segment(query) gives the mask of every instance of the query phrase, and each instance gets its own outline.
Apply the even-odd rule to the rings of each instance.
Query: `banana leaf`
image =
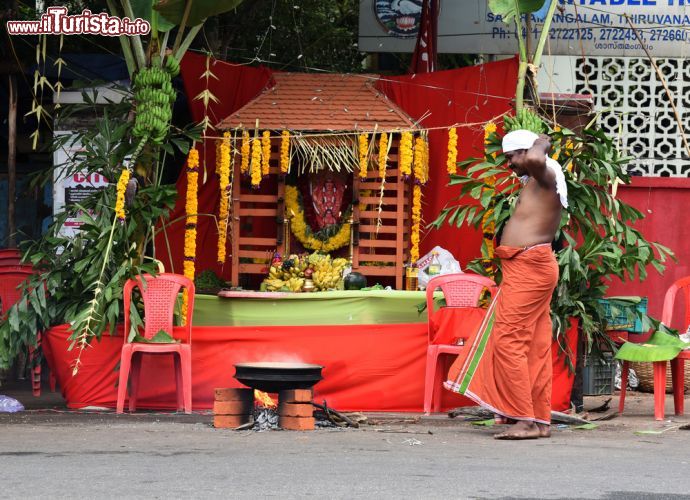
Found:
[[[677,337],[658,331],[656,331],[646,343],[639,344],[627,342],[621,346],[615,357],[621,360],[639,362],[648,362],[665,361],[673,359],[685,348],[690,346]]]
[[[195,26],[204,22],[206,18],[226,12],[234,9],[244,0],[161,0],[152,7],[156,10],[169,21],[177,25],[182,22],[187,1],[193,2],[186,21],[186,26]]]

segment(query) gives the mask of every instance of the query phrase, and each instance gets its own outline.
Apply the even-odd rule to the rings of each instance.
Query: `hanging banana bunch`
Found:
[[[175,100],[176,94],[170,79],[179,73],[179,62],[173,57],[169,55],[165,60],[163,68],[155,67],[148,67],[143,69],[136,75],[134,82],[136,105],[136,117],[132,135],[144,141],[149,140],[155,144],[161,144],[165,138],[169,129],[172,112],[172,106]]]
[[[506,133],[515,130],[523,129],[524,130],[528,130],[538,134],[544,133],[545,127],[543,122],[537,114],[526,108],[522,108],[517,113],[515,117],[507,116],[509,115],[504,116],[504,129]]]

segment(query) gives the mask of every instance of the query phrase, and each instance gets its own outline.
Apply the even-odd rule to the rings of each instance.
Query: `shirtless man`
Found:
[[[493,315],[493,325],[486,323],[468,350],[471,360],[458,358],[449,372],[446,388],[465,395],[496,414],[497,423],[513,423],[506,431],[496,435],[496,439],[530,439],[550,436],[551,360],[552,326],[550,316],[550,300],[558,279],[558,267],[551,245],[560,222],[562,208],[567,208],[567,189],[564,176],[559,164],[547,156],[550,146],[549,138],[524,130],[507,133],[502,142],[508,166],[520,179],[523,185],[514,213],[505,225],[500,243],[494,252],[502,261],[502,280]]]

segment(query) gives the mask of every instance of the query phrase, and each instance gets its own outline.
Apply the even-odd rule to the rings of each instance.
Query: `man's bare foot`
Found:
[[[546,424],[535,423],[539,431],[539,437],[542,438],[550,438],[551,436],[551,432],[550,425]]]
[[[504,432],[494,435],[494,439],[507,440],[513,440],[536,439],[540,437],[540,430],[534,422],[526,421],[518,421],[507,430]]]

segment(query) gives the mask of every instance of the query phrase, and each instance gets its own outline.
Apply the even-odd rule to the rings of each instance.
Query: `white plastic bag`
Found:
[[[462,272],[460,264],[449,251],[446,250],[439,246],[435,246],[431,251],[419,259],[416,263],[418,270],[418,287],[421,289],[425,289],[430,279],[430,278],[426,271],[431,262],[434,251],[438,254],[438,258],[441,265],[440,275]]]
[[[0,395],[0,413],[12,413],[22,411],[24,410],[24,406],[20,402],[13,398],[4,395]]]

